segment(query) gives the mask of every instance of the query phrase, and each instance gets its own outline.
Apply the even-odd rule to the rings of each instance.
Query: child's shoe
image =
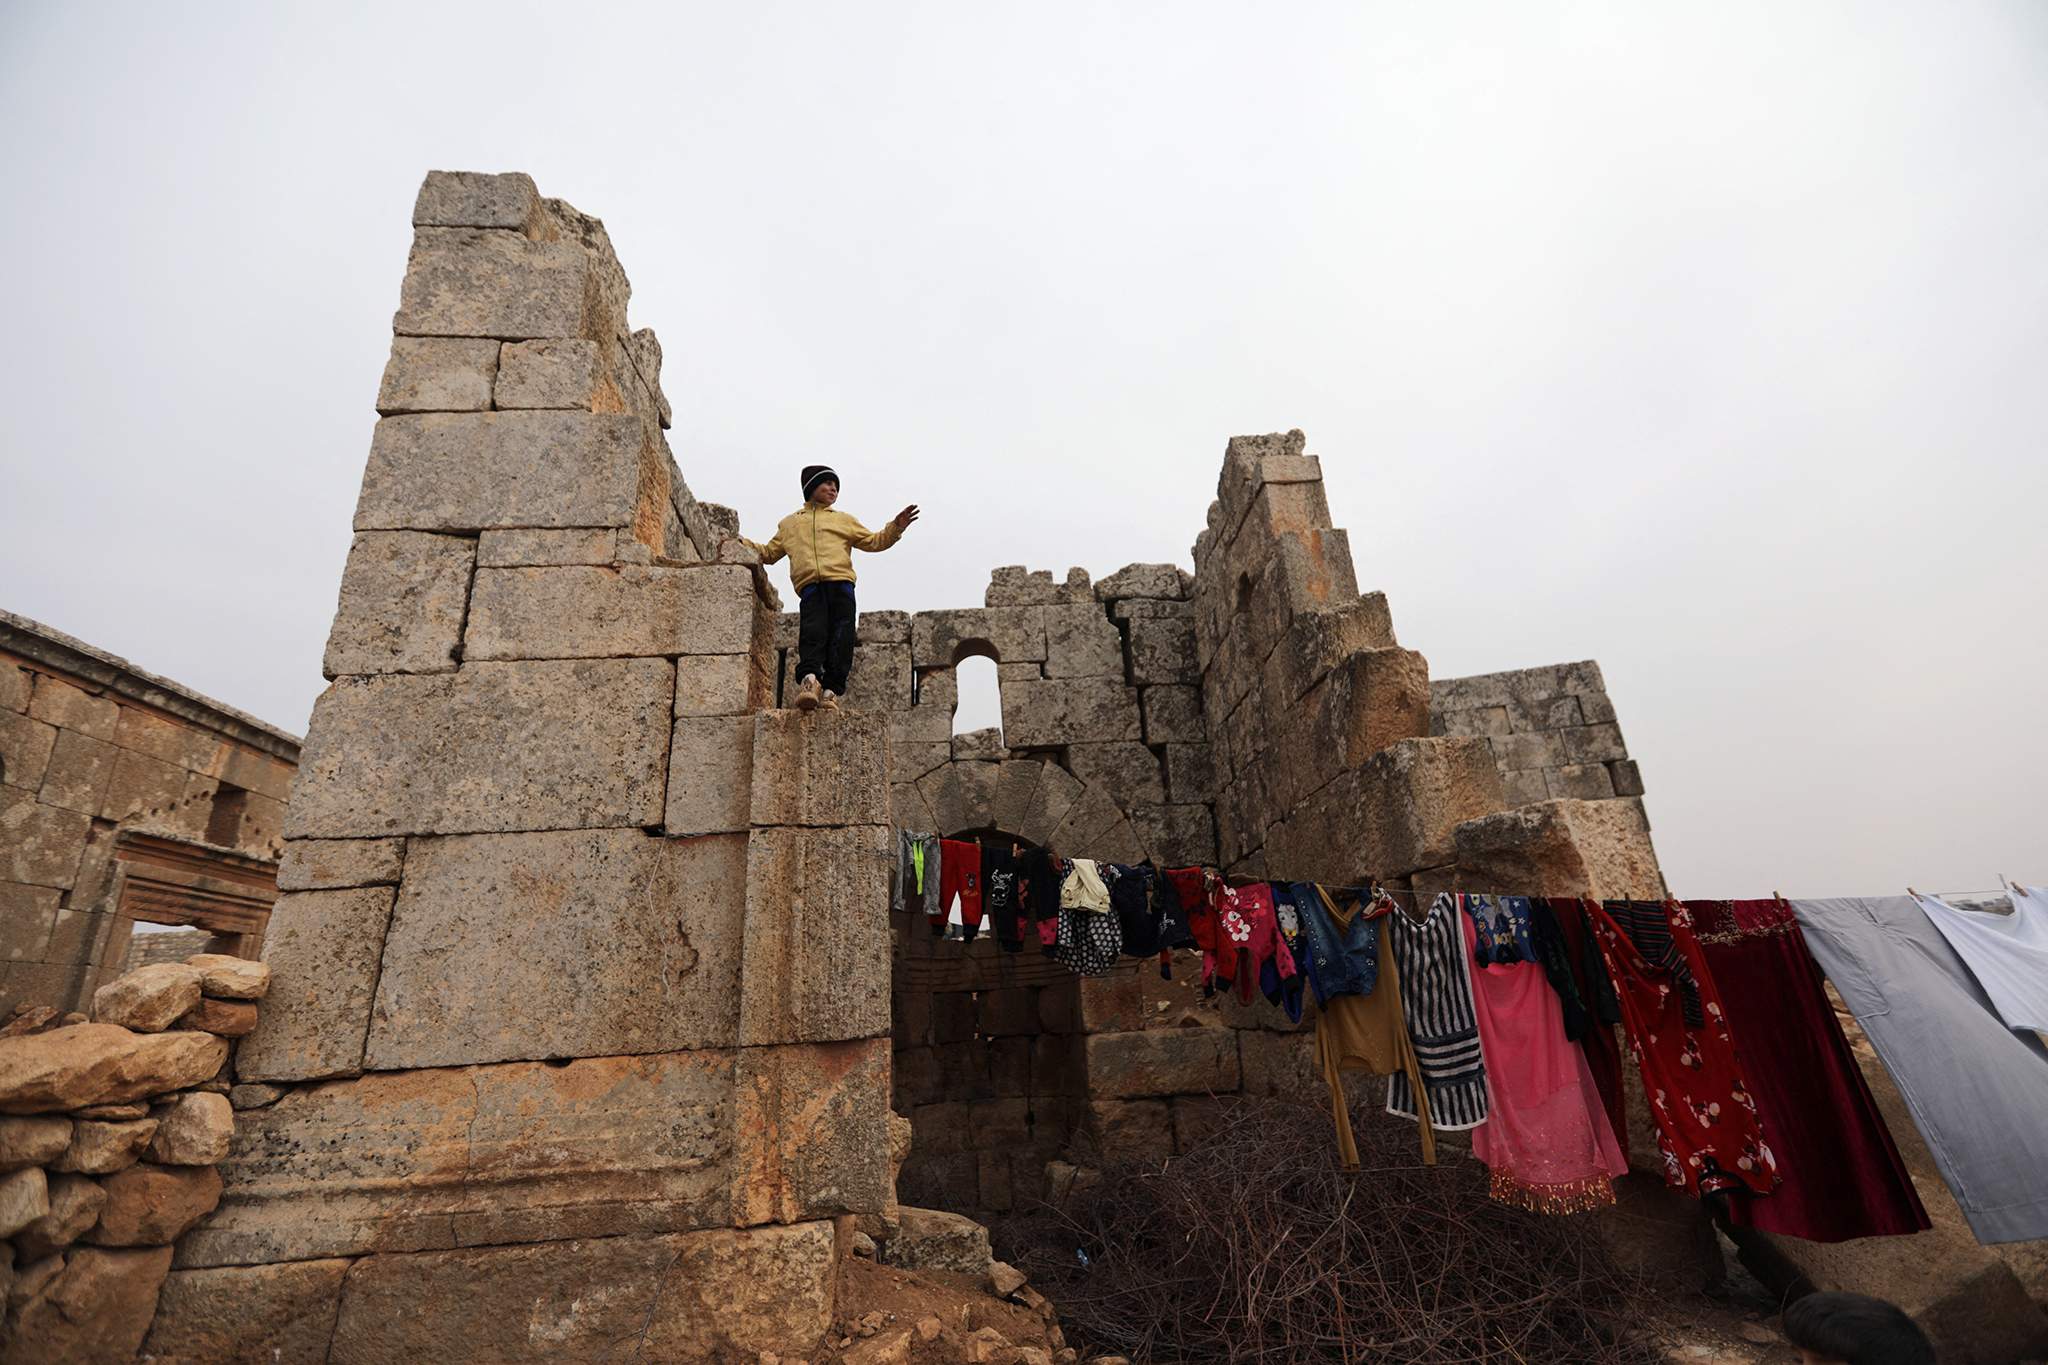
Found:
[[[821,690],[819,681],[815,675],[806,675],[798,688],[795,701],[797,708],[808,713],[819,705],[821,697]]]

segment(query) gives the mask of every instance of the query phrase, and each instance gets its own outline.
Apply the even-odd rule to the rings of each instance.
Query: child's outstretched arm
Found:
[[[906,507],[878,532],[869,532],[856,520],[855,525],[861,535],[852,541],[854,547],[867,552],[879,552],[887,549],[897,542],[908,528],[920,515],[920,509],[914,504]]]

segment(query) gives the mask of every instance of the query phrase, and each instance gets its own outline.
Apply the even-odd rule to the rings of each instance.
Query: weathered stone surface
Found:
[[[1155,1160],[1173,1150],[1170,1108],[1164,1100],[1142,1099],[1138,1100],[1090,1100],[1086,1107],[1088,1133],[1099,1155],[1111,1159]]]
[[[1127,598],[1180,599],[1186,595],[1182,580],[1182,572],[1177,566],[1169,564],[1131,564],[1094,584],[1094,594],[1101,602]]]
[[[64,1261],[61,1256],[50,1256],[37,1261],[25,1262],[16,1270],[13,1283],[8,1292],[8,1305],[17,1311],[38,1296],[63,1269]],[[13,1245],[7,1242],[7,1252],[0,1255],[11,1254]]]
[[[1552,731],[1491,736],[1488,741],[1499,765],[1504,771],[1553,767],[1565,762],[1564,745],[1560,736]]]
[[[104,741],[114,741],[118,731],[120,706],[112,697],[96,695],[51,676],[39,675],[27,714],[34,718],[63,730],[76,731],[88,737]]]
[[[1559,768],[1544,770],[1548,794],[1552,798],[1595,800],[1609,799],[1616,795],[1608,769],[1603,763],[1569,764]]]
[[[807,1358],[830,1322],[834,1235],[829,1221],[789,1226],[568,1242],[542,1247],[511,1247],[370,1257],[349,1269],[330,1358],[338,1362],[481,1359],[503,1362],[549,1362],[606,1358],[628,1341],[650,1360],[751,1360],[764,1351]]]
[[[80,732],[59,729],[37,799],[45,805],[95,815],[101,810],[121,752],[111,743],[95,739]]]
[[[143,1118],[129,1121],[102,1121],[82,1120],[76,1123],[67,1151],[52,1163],[55,1170],[93,1175],[106,1175],[132,1166],[140,1159],[157,1131],[156,1119]]]
[[[28,1166],[46,1165],[60,1156],[70,1145],[72,1120],[62,1116],[27,1116],[23,1117],[0,1117],[0,1172]]]
[[[228,1093],[231,1107],[237,1111],[266,1107],[275,1102],[287,1092],[285,1088],[264,1083],[245,1083],[232,1086]]]
[[[1193,621],[1179,618],[1141,618],[1129,621],[1131,680],[1142,685],[1194,683],[1199,677],[1195,654]]]
[[[396,336],[382,379],[376,406],[381,415],[444,411],[486,411],[492,407],[492,391],[499,364],[499,343],[493,340],[466,338],[427,338]]]
[[[1085,790],[1084,784],[1056,764],[1046,761],[1041,766],[1040,779],[1033,793],[1022,826],[1014,831],[1027,842],[1044,845],[1062,824],[1068,811]]]
[[[234,1128],[233,1111],[226,1095],[199,1092],[181,1095],[157,1118],[154,1138],[148,1143],[147,1156],[150,1161],[169,1166],[215,1165],[227,1156]]]
[[[992,828],[1013,834],[1019,833],[1027,821],[1040,782],[1044,764],[1038,760],[1004,760],[998,772],[997,782],[990,800],[989,824]]]
[[[950,743],[942,742],[897,741],[892,737],[889,750],[890,756],[891,781],[898,784],[915,781],[951,760]]]
[[[1077,778],[1092,787],[1101,787],[1119,809],[1127,810],[1140,805],[1155,805],[1165,802],[1165,784],[1158,759],[1141,743],[1117,743],[1075,744],[1068,749],[1068,766]]]
[[[513,232],[462,227],[421,227],[416,230],[393,327],[399,335],[486,337],[508,340],[598,335],[607,310],[592,292],[592,260],[582,246],[572,241],[535,241]]]
[[[951,763],[928,774],[918,782],[933,814],[935,832],[948,836],[990,827],[994,822],[994,798],[1000,778],[999,766],[977,763]]]
[[[937,829],[937,821],[918,785],[914,783],[898,783],[891,786],[891,821],[897,829],[929,833]]]
[[[324,676],[388,673],[451,672],[456,666],[476,546],[474,538],[407,531],[359,532],[354,538],[340,592],[340,600],[323,663]]]
[[[746,653],[686,655],[677,660],[677,683],[674,713],[679,717],[740,715],[754,709],[757,702],[767,699],[754,697],[753,688],[755,672],[753,657]]]
[[[9,784],[31,792],[39,788],[45,774],[58,731],[54,726],[13,711],[0,711],[0,770]],[[3,668],[18,675],[21,671],[8,664]]]
[[[887,824],[888,820],[888,725],[883,717],[849,712],[805,714],[794,710],[762,712],[751,719],[754,755],[751,819],[754,826]]]
[[[72,1119],[108,1122],[123,1122],[148,1117],[151,1106],[147,1100],[120,1103],[88,1105],[72,1110],[71,1115]]]
[[[1049,747],[1077,743],[1141,739],[1136,689],[1126,686],[1119,677],[1003,680],[1001,687],[1002,729],[1011,748]]]
[[[1545,769],[1527,769],[1502,772],[1503,804],[1510,808],[1552,799]]]
[[[1620,797],[1632,797],[1644,795],[1645,789],[1639,766],[1634,760],[1624,759],[1606,763],[1614,795]]]
[[[106,1177],[101,1183],[107,1195],[97,1224],[86,1234],[86,1240],[100,1246],[167,1246],[217,1206],[224,1182],[215,1167],[176,1167],[139,1163]]]
[[[951,746],[952,758],[957,761],[1000,761],[1007,755],[1007,749],[1003,742],[1000,729],[996,727],[988,727],[978,730],[956,734],[952,737]]]
[[[832,829],[758,828],[748,840],[739,1027],[741,1044],[810,1042],[886,1036],[890,1031],[888,881],[894,849],[890,827],[880,824]]]
[[[977,1276],[985,1274],[993,1258],[987,1229],[975,1221],[958,1214],[937,1210],[904,1206],[899,1209],[900,1229],[888,1244],[889,1263],[910,1269],[939,1270]]]
[[[8,786],[0,786],[0,881],[69,889],[74,879],[91,824],[91,814],[40,804],[32,793]]]
[[[828,1215],[876,1212],[895,1204],[887,1122],[891,1084],[891,1042],[886,1036],[847,1042],[739,1050],[737,1062],[734,1121],[739,1155],[735,1179],[733,1222],[740,1224],[796,1221]]]
[[[749,824],[749,803],[760,787],[755,781],[755,716],[741,715],[678,718],[674,724],[669,756],[669,772],[663,825],[668,834],[689,835],[745,831]]]
[[[860,646],[891,643],[908,645],[911,641],[911,613],[899,610],[860,611],[857,624],[858,641]]]
[[[655,332],[647,327],[630,333],[626,349],[628,358],[639,380],[653,401],[660,426],[665,429],[672,426],[672,407],[663,390],[660,377],[663,361],[663,352]]]
[[[856,648],[845,694],[840,699],[843,710],[874,712],[904,712],[911,707],[911,647],[906,643],[879,643],[864,639]],[[798,651],[790,648],[784,660],[782,699],[786,707],[792,705],[800,679],[797,673]],[[866,629],[863,617],[862,632]]]
[[[279,891],[296,891],[397,883],[402,869],[404,841],[398,838],[341,840],[305,839],[286,841],[277,871]]]
[[[412,222],[417,227],[471,227],[524,231],[533,226],[541,208],[537,189],[531,177],[523,173],[492,174],[473,172],[430,171],[424,179],[415,203]]]
[[[674,682],[673,667],[659,658],[467,664],[455,675],[342,679],[317,701],[285,829],[288,837],[364,837],[406,833],[466,833],[514,829],[649,826],[660,822]]]
[[[126,1361],[133,1359],[148,1329],[172,1254],[167,1246],[139,1250],[110,1250],[85,1246],[72,1251],[42,1289],[23,1302],[0,1349],[11,1360],[46,1362]]]
[[[1333,780],[1287,819],[1284,839],[1265,841],[1275,866],[1299,870],[1295,875],[1331,883],[1353,883],[1368,875],[1396,875],[1457,861],[1451,837],[1458,824],[1502,807],[1500,777],[1483,740],[1468,738],[1418,738],[1399,741]],[[1488,883],[1490,889],[1522,882]]]
[[[200,985],[203,995],[229,1001],[252,1001],[261,999],[268,993],[271,971],[264,962],[227,954],[201,953],[186,958],[184,963],[201,973]]]
[[[985,591],[985,607],[1043,605],[1060,600],[1058,587],[1054,584],[1050,570],[1027,571],[1024,566],[1002,566],[992,571],[990,584]]]
[[[581,565],[608,565],[614,562],[619,533],[611,528],[534,529],[512,528],[482,531],[477,541],[477,567],[547,567]]]
[[[178,1027],[206,1032],[229,1038],[238,1038],[253,1030],[258,1020],[258,1011],[255,1002],[224,1000],[202,997],[201,1001],[178,1020]]]
[[[643,438],[638,419],[630,416],[545,411],[465,414],[429,414],[388,417],[377,423],[355,517],[356,531],[404,529],[461,533],[506,527],[573,528],[631,526],[636,506]]]
[[[215,1075],[227,1055],[227,1043],[211,1035],[180,1031],[141,1035],[111,1024],[91,1023],[67,1026],[36,1035],[0,1039],[0,1114],[33,1114],[127,1101],[187,1087]]]
[[[1476,888],[1527,887],[1534,893],[1612,898],[1661,898],[1666,892],[1639,798],[1592,801],[1562,800],[1529,805],[1459,824],[1454,847],[1462,885]]]
[[[504,344],[494,395],[495,406],[501,410],[528,409],[574,409],[588,411],[624,411],[627,400],[605,372],[601,348],[597,341],[577,339],[545,339]]]
[[[1174,1028],[1088,1035],[1084,1042],[1088,1092],[1096,1098],[1123,1098],[1194,1093],[1226,1093],[1239,1088],[1239,1062],[1235,1030],[1219,1028]]]
[[[100,1023],[121,1025],[139,1032],[159,1032],[171,1026],[200,999],[201,972],[182,963],[155,963],[136,969],[99,988],[94,994],[94,1017]]]
[[[9,1237],[50,1212],[47,1177],[39,1167],[27,1167],[0,1177],[0,1237]]]
[[[1046,621],[1045,610],[1039,607],[1005,607],[921,612],[913,614],[911,637],[913,667],[950,667],[968,655],[986,651],[1003,663],[1039,662],[1047,659]]]
[[[1161,867],[1209,866],[1217,862],[1212,812],[1207,805],[1153,805],[1133,807],[1127,815],[1139,842],[1151,860]]]
[[[1148,746],[1171,743],[1202,743],[1207,737],[1198,688],[1190,686],[1148,686],[1140,689],[1144,741]]]
[[[241,1042],[237,1055],[237,1074],[243,1080],[289,1080],[353,1074],[363,1066],[363,1047],[395,892],[390,887],[288,893],[275,904],[266,934],[266,961],[275,974],[255,1029]]]
[[[1190,744],[1168,743],[1166,747],[1165,766],[1169,799],[1177,803],[1192,803],[1210,800],[1215,795],[1217,780],[1212,748],[1207,744]]]
[[[629,565],[614,569],[585,566],[478,570],[465,643],[465,658],[510,660],[747,653],[753,639],[755,596],[749,570],[731,564],[682,569]]]
[[[98,812],[103,820],[126,821],[139,816],[154,816],[159,824],[197,835],[205,834],[204,820],[211,810],[211,798],[192,812],[192,819],[181,819],[178,806],[187,793],[192,774],[181,768],[138,753],[120,751]],[[246,834],[230,834],[224,841],[233,845],[255,842]]]
[[[734,1040],[733,1000],[741,985],[738,888],[747,883],[746,853],[739,836],[668,840],[636,830],[600,830],[415,840],[384,945],[365,1062],[374,1069],[461,1065],[518,1059],[612,1055],[731,1045]],[[242,1079],[289,1079],[291,1072],[240,1061]],[[287,980],[280,966],[277,988],[250,1043],[270,1036],[270,1013]]]
[[[273,1362],[277,1365],[325,1365],[344,1274],[351,1262],[345,1259],[322,1259],[281,1264],[170,1271],[162,1286],[142,1354],[144,1359],[164,1365],[212,1365],[216,1362]]]
[[[16,1254],[22,1262],[41,1260],[68,1247],[95,1224],[107,1197],[98,1182],[84,1175],[58,1174],[48,1178],[48,1197],[49,1211],[20,1230],[15,1236]]]
[[[1100,605],[1092,601],[1043,607],[1046,636],[1044,675],[1050,678],[1110,677],[1121,680],[1125,673],[1122,636]]]

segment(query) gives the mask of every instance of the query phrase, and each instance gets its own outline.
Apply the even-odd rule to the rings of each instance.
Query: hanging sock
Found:
[[[1973,973],[1996,1010],[2010,1028],[2048,1032],[2048,891],[2012,888],[2010,914],[1957,909],[1937,897],[1914,894],[1914,900]]]

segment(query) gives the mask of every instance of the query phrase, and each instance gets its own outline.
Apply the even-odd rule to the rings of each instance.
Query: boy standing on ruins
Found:
[[[799,599],[799,642],[796,672],[799,682],[795,705],[806,712],[821,704],[834,710],[845,693],[856,637],[855,576],[850,551],[880,552],[895,544],[920,513],[916,505],[907,506],[879,532],[871,532],[855,518],[834,508],[839,491],[838,475],[828,466],[807,466],[801,474],[805,505],[779,522],[776,534],[766,545],[744,540],[766,566],[788,556],[792,583]]]

